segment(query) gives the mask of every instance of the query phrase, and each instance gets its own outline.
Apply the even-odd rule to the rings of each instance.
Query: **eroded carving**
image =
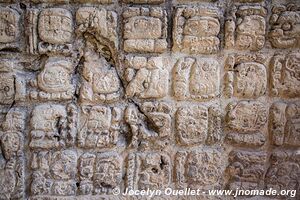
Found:
[[[139,53],[160,53],[164,52],[167,48],[167,14],[165,10],[159,7],[143,8],[145,7],[132,7],[127,9],[123,12],[124,24],[124,42],[123,47],[126,52]]]
[[[240,150],[236,150],[229,153],[229,165],[226,170],[230,177],[228,184],[228,188],[233,190],[240,189],[247,190],[258,189],[262,188],[263,181],[263,177],[265,169],[264,168],[267,157],[267,153],[262,151],[250,151]]]
[[[159,188],[163,189],[167,187],[171,184],[171,178],[172,174],[171,169],[171,163],[170,158],[167,154],[159,152],[146,152],[142,153],[131,154],[128,156],[126,184],[127,188],[136,189],[159,189]]]
[[[134,147],[138,147],[143,149],[147,148],[154,149],[165,148],[169,144],[171,137],[171,123],[172,105],[164,102],[160,102],[154,103],[150,102],[146,102],[141,105],[130,105],[126,108],[125,113],[125,121],[129,126],[131,133],[131,140],[129,146]]]
[[[266,189],[267,188],[273,188],[278,191],[283,190],[286,188],[290,188],[288,189],[293,190],[299,191],[300,169],[300,156],[299,152],[295,151],[289,151],[283,150],[281,151],[277,151],[273,152],[270,158],[270,162],[271,164],[265,176]]]
[[[286,55],[278,54],[273,57],[270,64],[271,76],[271,93],[275,96],[291,98],[299,97],[300,95],[300,72],[299,68],[300,64],[300,53],[296,52],[293,52]]]
[[[267,110],[266,106],[262,103],[257,101],[241,101],[236,103],[232,103],[228,105],[228,111],[226,116],[226,120],[229,132],[226,136],[226,140],[233,145],[244,146],[261,146],[265,144],[266,140],[266,136],[261,132],[263,127],[266,125],[268,117],[267,114]]]
[[[300,102],[291,103],[289,104],[278,102],[276,102],[271,106],[270,111],[270,121],[269,128],[272,139],[273,144],[278,145],[294,146],[299,147],[300,145],[300,132],[299,128],[300,116]]]
[[[23,145],[24,139],[25,119],[25,113],[17,109],[11,109],[6,115],[4,121],[2,121],[0,132],[0,143],[1,147],[0,156],[0,199],[20,199],[24,198],[24,192],[25,188],[24,181],[25,177],[24,172],[24,150]]]
[[[33,170],[32,175],[31,174],[32,180],[30,190],[32,195],[45,195],[68,196],[74,196],[76,193],[76,182],[75,178],[77,171],[77,154],[70,150],[64,150],[62,151],[55,151],[53,152],[41,151],[32,155],[31,169]]]
[[[216,107],[212,107],[214,106],[208,108],[204,106],[196,105],[191,106],[187,106],[181,107],[177,110],[175,117],[175,125],[177,136],[179,139],[179,143],[185,145],[189,145],[205,143],[211,144],[215,143],[221,139],[221,133],[220,129],[221,123],[221,115],[220,110]]]
[[[66,59],[54,58],[54,57],[48,59],[44,65],[42,71],[38,74],[36,79],[31,80],[30,84],[34,88],[30,93],[30,98],[36,100],[68,100],[72,99],[75,91],[75,87],[72,81],[73,68],[73,64],[70,60]]]
[[[19,26],[20,20],[20,15],[16,10],[8,8],[1,8],[0,6],[0,43],[9,43],[16,42],[20,34],[20,30]]]
[[[108,62],[106,58],[102,55],[95,51],[93,46],[88,43],[85,49],[84,58],[85,59],[82,74],[82,84],[80,90],[80,101],[84,103],[97,103],[101,102],[110,103],[119,100],[123,92],[123,90],[121,86],[121,82],[119,78],[114,64]]]
[[[300,33],[299,29],[300,25],[300,9],[299,5],[293,4],[288,4],[286,5],[275,5],[272,9],[272,14],[270,18],[271,29],[269,33],[269,35],[270,41],[273,47],[278,48],[299,48],[300,46]]]
[[[242,98],[256,98],[261,96],[265,94],[267,87],[267,81],[266,60],[266,56],[259,54],[255,54],[251,55],[247,54],[238,54],[236,55],[232,55],[228,56],[225,67],[227,71],[226,77],[225,83],[226,81],[225,90],[225,95],[230,98],[230,97],[234,96]]]
[[[39,15],[38,22],[36,22],[36,14],[34,10],[31,10],[30,17],[31,17],[30,22],[32,24],[38,23],[38,29],[39,37],[42,41],[38,43],[38,48],[40,53],[62,53],[67,54],[71,52],[72,46],[71,42],[73,37],[73,17],[70,11],[62,8],[49,8],[41,11]],[[33,40],[30,40],[33,45],[37,43]],[[33,38],[35,35],[34,30],[32,30]]]
[[[211,54],[219,52],[220,41],[218,37],[220,30],[220,23],[219,19],[220,13],[217,8],[209,7],[208,8],[202,7],[178,7],[176,11],[173,28],[173,41],[174,45],[173,47],[173,51],[178,51],[186,53],[197,54]]]
[[[120,126],[121,121],[123,118],[123,112],[121,108],[115,107],[112,108],[104,106],[83,106],[81,110],[82,111],[81,116],[80,125],[78,135],[78,146],[85,148],[104,148],[113,147],[117,144],[120,131],[121,127]]]
[[[115,12],[109,11],[105,9],[100,9],[93,7],[80,7],[76,13],[76,21],[79,26],[75,31],[79,34],[90,33],[94,35],[101,42],[106,43],[107,46],[109,42],[110,49],[111,48],[118,48],[117,31],[116,33],[117,27],[117,15]]]
[[[24,77],[20,76],[21,72],[17,74],[14,68],[17,63],[15,60],[1,59],[0,62],[0,105],[12,105],[14,102],[19,101],[25,100],[26,93],[25,82]]]
[[[257,51],[263,48],[265,43],[266,22],[265,18],[267,15],[267,11],[264,7],[260,6],[252,6],[244,5],[246,6],[233,7],[231,12],[231,16],[226,19],[225,26],[225,47],[230,49],[247,50]]]
[[[179,100],[190,99],[200,100],[213,98],[219,95],[220,73],[220,69],[219,64],[216,60],[212,59],[205,59],[207,58],[199,59],[192,58],[186,57],[188,58],[183,58],[178,60],[173,69],[173,94],[175,98]]]
[[[50,105],[46,104],[36,106],[32,112],[31,117],[30,123],[31,127],[30,136],[30,141],[29,146],[33,149],[55,149],[67,146],[72,146],[75,142],[77,130],[77,109],[74,104],[70,104],[66,107],[61,105]]]
[[[177,152],[175,161],[176,175],[176,186],[179,188],[190,188],[199,189],[210,188],[210,189],[219,187],[221,182],[223,170],[224,167],[221,158],[222,154],[220,150],[214,149],[202,149],[204,150],[185,151],[181,151]]]
[[[125,60],[125,62],[128,67],[125,72],[125,78],[128,83],[126,90],[126,96],[130,98],[136,96],[143,99],[150,98],[162,98],[166,96],[168,92],[169,80],[168,64],[166,60],[161,57],[153,57],[149,58],[136,56],[132,57],[128,56]]]

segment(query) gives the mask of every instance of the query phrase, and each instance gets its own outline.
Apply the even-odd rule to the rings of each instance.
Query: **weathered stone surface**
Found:
[[[266,21],[265,17],[267,16],[267,11],[265,7],[259,6],[240,6],[232,8],[231,15],[227,17],[225,24],[225,47],[229,49],[248,50],[255,51],[259,50],[263,48],[265,43],[266,25]]]
[[[300,112],[300,103],[296,102],[288,104],[280,102],[275,102],[272,106],[270,110],[270,127],[269,125],[270,132],[272,139],[273,144],[278,145],[292,146],[296,146],[299,147],[300,145],[300,132],[298,126],[299,128]]]
[[[189,57],[185,57],[187,58],[182,58],[178,60],[173,69],[173,94],[176,99],[181,100],[187,99],[204,100],[210,99],[215,97],[219,95],[220,91],[219,92],[220,78],[220,68],[219,64],[216,60],[212,59],[197,59]]]
[[[270,64],[271,78],[270,76],[271,82],[271,93],[275,96],[279,96],[283,98],[290,98],[299,97],[300,94],[299,89],[300,84],[299,75],[300,53],[298,52],[294,52],[284,55],[280,54],[276,54],[272,59]]]
[[[300,199],[300,35],[300,8],[298,0],[0,0],[0,200],[151,200],[173,200]],[[229,189],[234,192],[246,189],[270,190],[271,188],[279,191],[285,189],[291,191],[286,195],[237,195],[209,195],[209,190]],[[198,190],[196,195],[181,195],[192,190]],[[173,194],[165,196],[165,188]],[[146,194],[136,195],[136,191]]]
[[[149,58],[136,56],[134,57],[126,57],[125,62],[128,67],[125,72],[125,78],[128,83],[126,90],[126,96],[130,98],[136,96],[143,99],[152,98],[161,98],[165,97],[168,93],[169,75],[168,67],[168,63],[161,57],[153,57]]]
[[[260,54],[256,54],[252,55],[248,54],[239,54],[235,55],[229,55],[226,61],[225,68],[227,72],[225,79],[225,88],[224,92],[227,97],[231,97],[234,96],[242,98],[256,98],[262,96],[266,93],[267,85],[267,80],[266,59],[267,59],[264,55]]]
[[[166,10],[159,7],[153,7],[149,8],[143,7],[131,7],[126,9],[123,13],[124,23],[124,31],[123,35],[124,39],[124,51],[128,52],[137,53],[163,53],[167,48],[167,15]]]
[[[299,30],[300,22],[300,9],[299,5],[295,4],[289,4],[285,5],[277,5],[273,6],[272,10],[272,14],[270,18],[271,29],[269,33],[269,35],[270,41],[273,47],[278,48],[299,48],[300,46],[300,34]]]
[[[20,31],[20,15],[16,10],[8,8],[1,8],[0,6],[0,43],[6,43],[15,42],[17,39],[19,35]]]
[[[176,11],[173,28],[173,41],[174,45],[173,47],[173,51],[180,51],[185,53],[198,54],[210,54],[219,52],[220,41],[218,37],[220,30],[219,13],[218,9],[214,8],[198,7],[178,7]]]

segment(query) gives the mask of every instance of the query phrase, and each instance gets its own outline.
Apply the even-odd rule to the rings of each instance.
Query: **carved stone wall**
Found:
[[[81,199],[147,199],[148,197],[113,195],[116,188],[122,192],[127,188],[139,190],[172,188],[177,189],[190,188],[206,191],[210,189],[285,189],[298,191],[296,199],[300,198],[300,0],[0,0],[0,199],[62,200]],[[160,196],[153,199],[234,199],[230,196],[209,196],[204,193],[196,197]],[[286,195],[271,199],[289,199]],[[251,199],[265,199],[262,195]]]

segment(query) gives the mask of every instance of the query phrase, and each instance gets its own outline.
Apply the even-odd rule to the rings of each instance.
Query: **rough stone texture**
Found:
[[[144,197],[113,196],[113,189],[144,189],[185,188],[208,190],[213,189],[280,189],[298,190],[296,200],[300,198],[300,0],[0,0],[0,199],[62,200],[83,199],[148,199]],[[208,196],[204,194],[196,197],[168,196],[153,199],[234,199],[229,196]],[[289,199],[284,196],[267,199]],[[257,196],[249,199],[263,199],[266,197]]]

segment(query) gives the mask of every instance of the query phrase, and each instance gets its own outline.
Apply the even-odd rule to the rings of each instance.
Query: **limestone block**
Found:
[[[299,147],[300,145],[299,140],[300,142],[300,133],[298,128],[299,124],[300,116],[300,103],[298,102],[291,103],[287,104],[282,102],[275,102],[270,109],[270,117],[269,115],[270,121],[269,130],[270,132],[273,144],[275,145],[282,146],[280,145],[289,146],[294,146]]]
[[[129,129],[131,133],[131,140],[129,144],[130,147],[145,149],[156,149],[165,148],[169,146],[171,143],[172,134],[171,136],[172,116],[174,108],[172,104],[165,102],[145,102],[140,105],[138,104],[132,104],[128,105],[125,111],[125,122],[129,125]]]
[[[225,24],[225,47],[228,49],[246,50],[257,51],[263,48],[265,44],[266,25],[266,21],[267,11],[265,7],[259,6],[254,6],[243,5],[232,8],[231,15],[227,16]]]
[[[173,90],[173,96],[179,100],[192,99],[201,101],[202,100],[208,100],[217,97],[220,93],[219,89],[220,85],[220,67],[218,61],[214,59],[208,58],[204,58],[198,59],[190,57],[186,57],[178,60],[175,65],[173,69],[173,82],[172,86]]]
[[[0,133],[0,144],[1,148],[0,155],[0,164],[1,162],[0,171],[0,195],[2,199],[21,199],[25,198],[25,173],[25,166],[24,141],[25,119],[26,114],[21,110],[16,108],[12,108],[6,115],[4,121],[1,120]]]
[[[288,4],[286,5],[274,5],[272,9],[272,14],[270,18],[270,22],[271,28],[268,35],[271,43],[274,48],[283,48],[281,49],[290,48],[299,48],[300,46],[300,34],[299,30],[300,22],[299,15],[300,17],[300,9],[299,5],[293,4]]]
[[[175,165],[176,175],[176,184],[177,188],[183,188],[200,189],[217,188],[222,181],[221,181],[224,169],[224,165],[221,158],[223,153],[217,149],[198,149],[200,150],[188,151],[180,151],[176,153]]]
[[[208,108],[204,106],[198,105],[194,105],[190,106],[185,106],[181,107],[176,111],[175,120],[175,126],[178,139],[180,144],[191,146],[190,145],[205,143],[210,144],[215,143],[221,140],[221,130],[220,132],[221,124],[221,114],[219,108],[216,106],[212,106]]]
[[[20,32],[20,15],[17,11],[13,9],[0,7],[0,43],[9,43],[14,42],[18,39]]]
[[[111,107],[113,108],[102,106],[82,106],[81,110],[81,114],[80,125],[78,135],[78,146],[82,148],[87,148],[91,149],[100,148],[104,148],[115,147],[118,141],[121,128],[120,126],[123,119],[123,112],[121,108],[117,107]]]
[[[229,164],[227,167],[226,171],[230,177],[228,183],[228,188],[235,190],[238,188],[240,189],[247,190],[260,189],[263,182],[263,178],[265,171],[265,164],[267,160],[267,153],[262,151],[253,151],[239,150],[235,150],[229,153]]]
[[[143,99],[152,98],[161,98],[165,97],[168,93],[169,79],[168,62],[164,58],[160,57],[153,57],[149,58],[137,56],[127,56],[125,59],[125,63],[128,67],[125,72],[125,78],[128,83],[126,90],[126,96],[130,98],[136,96]]]
[[[261,146],[265,144],[266,140],[266,136],[262,131],[267,123],[268,118],[267,107],[263,103],[256,101],[241,101],[237,102],[230,103],[227,107],[228,111],[226,115],[225,120],[227,124],[228,129],[228,133],[226,136],[226,140],[233,145],[244,146]]]
[[[147,188],[152,189],[163,189],[168,187],[171,183],[172,172],[171,169],[171,162],[170,157],[166,154],[162,152],[145,152],[141,153],[131,154],[128,156],[127,169],[127,174],[126,178],[127,188],[137,189],[142,190],[142,189],[146,190]]]
[[[29,147],[33,149],[40,150],[44,150],[59,149],[66,146],[73,146],[77,135],[77,109],[74,104],[69,104],[68,106],[48,104],[43,104],[35,107],[32,112],[30,122],[30,140]]]
[[[241,98],[256,98],[262,96],[266,93],[267,87],[267,77],[266,62],[267,58],[262,54],[255,54],[251,55],[247,54],[237,54],[228,56],[226,61],[225,68],[227,72],[225,79],[225,89],[224,94],[229,98],[233,96]]]
[[[299,97],[300,93],[299,67],[300,65],[300,56],[299,52],[292,52],[290,53],[285,55],[281,54],[275,54],[272,59],[270,63],[270,75],[271,75],[270,79],[271,85],[270,89],[273,96],[278,96],[284,98],[292,98]]]
[[[73,65],[71,60],[64,59],[52,57],[47,60],[41,72],[37,76],[36,78],[30,81],[32,89],[29,94],[31,99],[36,100],[44,101],[51,100],[71,100],[75,91],[75,87],[72,81]]]
[[[219,19],[220,13],[218,9],[213,7],[178,7],[175,14],[173,28],[173,51],[177,51],[189,54],[214,54],[218,52],[220,47],[220,41],[219,37],[220,29],[220,23]]]
[[[167,15],[166,10],[159,7],[143,8],[145,7],[131,7],[126,9],[123,13],[124,33],[123,32],[124,42],[123,47],[125,52],[140,53],[163,53],[167,48]]]

